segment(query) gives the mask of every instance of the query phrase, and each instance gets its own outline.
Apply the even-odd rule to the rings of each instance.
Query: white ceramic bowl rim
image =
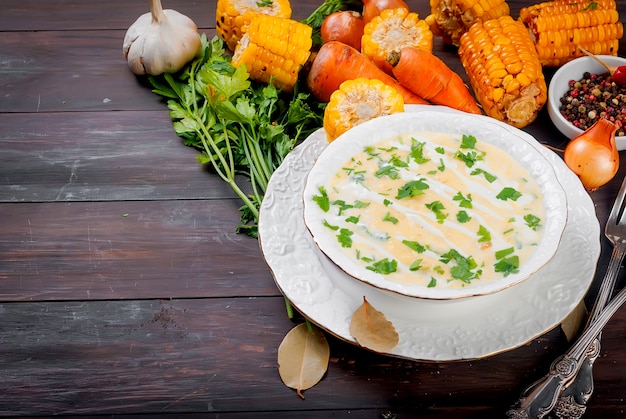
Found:
[[[488,117],[453,111],[436,106],[424,106],[423,110],[413,113],[400,113],[374,119],[355,127],[339,137],[322,152],[308,175],[303,194],[305,222],[319,248],[337,265],[349,275],[374,287],[408,296],[429,299],[452,299],[489,294],[512,286],[528,278],[546,264],[556,252],[567,218],[567,207],[566,196],[551,165],[538,149],[541,145],[531,136],[522,131]],[[324,213],[313,200],[313,196],[318,195],[320,186],[328,184],[328,179],[345,164],[347,158],[362,151],[363,147],[407,132],[440,132],[460,135],[464,134],[473,135],[480,140],[497,146],[510,154],[526,168],[538,183],[543,193],[546,218],[543,237],[536,250],[518,272],[502,278],[462,288],[429,288],[425,286],[409,285],[387,279],[382,275],[366,269],[355,262],[342,251],[336,239],[323,225]]]

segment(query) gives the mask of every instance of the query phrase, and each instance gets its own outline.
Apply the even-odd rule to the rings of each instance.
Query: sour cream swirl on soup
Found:
[[[504,151],[473,136],[422,132],[415,132],[387,139],[366,147],[348,160],[312,198],[325,213],[322,221],[328,233],[336,237],[338,247],[356,263],[367,269],[384,275],[387,280],[430,287],[465,287],[506,276],[519,270],[519,266],[532,255],[541,238],[545,210],[540,187],[524,167]]]

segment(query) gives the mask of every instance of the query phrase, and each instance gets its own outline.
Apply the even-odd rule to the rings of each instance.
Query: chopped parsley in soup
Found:
[[[323,222],[328,233],[336,237],[337,247],[364,268],[384,275],[389,280],[430,287],[462,287],[503,277],[516,272],[535,250],[541,238],[545,211],[540,187],[524,167],[504,151],[473,136],[419,132],[384,140],[366,147],[359,153],[351,157],[326,185],[321,186],[313,199],[324,212]]]

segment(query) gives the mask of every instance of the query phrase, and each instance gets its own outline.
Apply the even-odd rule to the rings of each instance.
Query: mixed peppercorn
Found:
[[[584,131],[591,127],[599,118],[605,118],[616,124],[618,128],[615,136],[626,136],[626,129],[623,125],[626,120],[626,86],[615,83],[609,73],[599,74],[592,74],[586,71],[581,80],[570,80],[569,89],[560,100],[561,104],[560,111],[562,115],[576,127]]]

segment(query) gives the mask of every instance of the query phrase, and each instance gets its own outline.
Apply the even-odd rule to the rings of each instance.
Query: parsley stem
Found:
[[[263,170],[262,159],[258,156],[254,141],[248,139],[243,142],[243,146],[246,157],[251,163],[249,169],[250,174],[250,178],[253,184],[257,184],[263,192],[267,189],[267,180],[266,175]]]
[[[289,319],[293,319],[295,316],[294,310],[293,307],[287,298],[285,296],[284,300],[288,317]]]
[[[211,162],[213,167],[217,173],[231,188],[249,209],[257,220],[258,218],[258,209],[238,185],[235,180],[235,173],[231,147],[230,146],[230,141],[226,135],[226,141],[229,159],[230,161],[227,163],[224,157],[215,143],[206,126],[197,115],[192,113],[191,115],[196,121],[201,128],[201,132],[197,132],[199,137]],[[220,161],[221,165],[219,165],[210,149],[214,150]],[[226,170],[225,174],[222,170],[222,166]]]
[[[297,138],[291,137],[294,130],[298,136],[315,131],[321,124],[322,118],[318,102],[308,94],[285,95],[273,85],[254,81],[244,67],[235,68],[231,63],[232,55],[227,52],[225,44],[217,35],[210,41],[202,34],[202,54],[177,73],[149,77],[154,92],[166,98],[176,133],[184,140],[185,144],[201,151],[198,161],[209,166],[233,190],[243,203],[240,208],[242,224],[237,228],[256,238],[259,209],[270,178],[287,154],[295,146]],[[248,194],[248,182],[253,192]]]
[[[245,129],[244,125],[240,127],[245,134],[247,139],[244,143],[247,158],[252,162],[251,167],[254,171],[260,187],[263,192],[267,189],[267,185],[271,176],[272,172],[271,168],[267,164],[265,157],[259,143],[258,134],[249,132]]]

